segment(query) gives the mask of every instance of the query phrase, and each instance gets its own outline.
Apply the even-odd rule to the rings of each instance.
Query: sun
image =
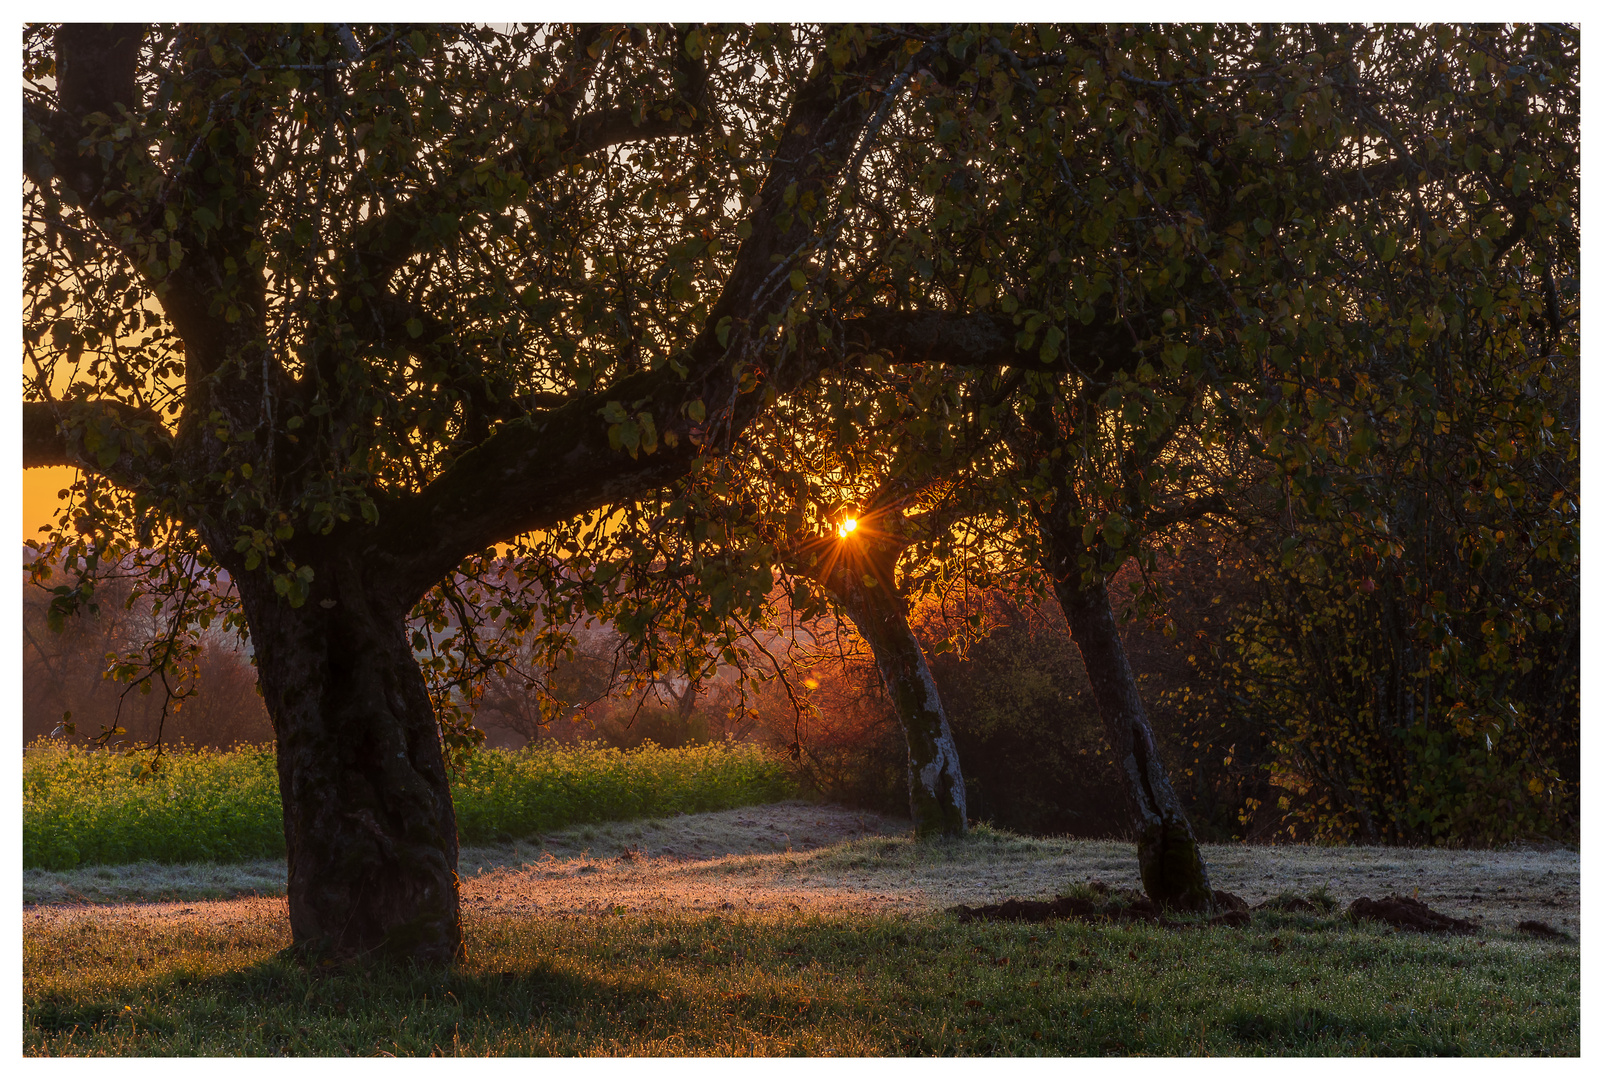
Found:
[[[858,521],[854,518],[848,517],[843,519],[837,528],[837,534],[840,539],[845,539],[858,527]]]

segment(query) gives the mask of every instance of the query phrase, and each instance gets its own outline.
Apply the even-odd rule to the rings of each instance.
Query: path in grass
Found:
[[[615,823],[563,830],[533,842],[462,851],[463,897],[466,913],[577,917],[616,914],[726,911],[743,914],[921,912],[1012,897],[1049,898],[1072,885],[1096,878],[1114,886],[1139,887],[1133,845],[1123,842],[1022,838],[980,829],[963,843],[915,844],[906,838],[906,822],[837,808],[789,802],[652,821]],[[1440,912],[1480,921],[1483,932],[1512,932],[1518,923],[1532,918],[1579,937],[1579,857],[1575,851],[1456,851],[1360,848],[1252,847],[1230,845],[1205,847],[1215,884],[1255,903],[1288,890],[1301,894],[1323,887],[1344,906],[1358,896],[1414,895]],[[283,862],[267,861],[236,866],[91,868],[64,873],[26,872],[24,898],[43,902],[25,907],[25,930],[81,920],[181,922],[286,919],[279,896],[241,897],[244,892],[282,894]],[[135,897],[169,902],[115,903]]]

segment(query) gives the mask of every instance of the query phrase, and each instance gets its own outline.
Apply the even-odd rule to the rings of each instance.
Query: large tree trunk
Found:
[[[236,578],[251,630],[262,688],[275,731],[288,863],[288,900],[294,946],[305,955],[340,959],[392,957],[447,964],[462,954],[457,875],[458,838],[437,725],[422,674],[407,644],[403,609],[365,578],[358,559],[347,555],[318,560],[314,593],[302,608],[292,608],[263,575],[245,574]]]
[[[916,836],[963,836],[967,831],[966,791],[949,723],[925,655],[908,622],[906,601],[894,588],[895,547],[880,548],[866,535],[856,540],[830,576],[829,587],[873,652],[885,688],[904,732],[907,744],[910,810]]]
[[[1183,910],[1207,910],[1214,904],[1213,892],[1195,836],[1165,770],[1119,633],[1105,583],[1085,584],[1077,573],[1056,575],[1055,590],[1078,648],[1103,721],[1105,733],[1121,771],[1135,813],[1138,836],[1138,859],[1143,886],[1149,898],[1162,905]]]

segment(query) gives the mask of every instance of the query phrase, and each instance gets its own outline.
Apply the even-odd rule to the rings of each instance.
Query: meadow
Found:
[[[1092,878],[1122,890],[1140,882],[1130,843],[1017,836],[982,826],[960,841],[914,842],[905,821],[794,800],[650,817],[653,800],[686,807],[785,791],[771,762],[722,747],[685,751],[486,754],[460,777],[463,803],[489,808],[552,792],[530,817],[485,812],[472,820],[481,840],[462,849],[465,960],[447,972],[378,965],[309,970],[281,954],[290,943],[282,857],[240,862],[152,863],[24,872],[23,1047],[28,1056],[797,1055],[829,1056],[1068,1055],[1574,1055],[1579,1053],[1579,861],[1573,850],[1468,851],[1207,845],[1214,882],[1260,905],[1245,928],[1064,921],[1035,924],[958,921],[949,906],[1073,892]],[[271,762],[258,752],[175,758],[168,779],[137,783],[124,757],[65,753],[72,790],[143,799],[142,813],[218,804],[214,788]],[[1346,917],[1343,909],[1356,895],[1411,894],[1479,925],[1470,937],[1410,934]],[[1517,929],[1525,919],[1548,919],[1562,933],[1544,940]],[[1316,902],[1312,910],[1275,906],[1298,894]],[[719,782],[692,783],[688,762]]]
[[[962,842],[918,843],[843,811],[795,804],[566,831],[498,865],[466,868],[463,892],[467,958],[449,973],[400,967],[305,969],[278,956],[290,939],[281,897],[152,904],[35,907],[24,912],[23,1043],[28,1055],[1429,1055],[1573,1055],[1579,1052],[1579,948],[1574,939],[1534,940],[1513,927],[1534,912],[1571,927],[1579,865],[1573,853],[1353,852],[1349,849],[1274,849],[1266,859],[1209,850],[1222,884],[1257,904],[1289,880],[1319,903],[1317,911],[1257,910],[1246,928],[1107,923],[960,923],[944,905],[1016,895],[1044,895],[1091,875],[1119,886],[1134,872],[1128,844],[1017,837],[982,829]],[[1405,891],[1422,878],[1431,904],[1484,920],[1468,938],[1403,933],[1342,915],[1352,895]],[[762,840],[778,826],[825,843],[809,852]],[[639,853],[694,847],[688,857]],[[1481,888],[1487,900],[1452,900]]]
[[[55,741],[30,745],[24,752],[23,859],[25,869],[67,870],[84,865],[234,863],[283,857],[284,845],[276,768],[270,748],[243,746],[227,751],[185,750],[164,755],[153,775],[144,756],[78,749]],[[669,750],[649,744],[627,752],[591,744],[537,745],[523,750],[481,749],[465,757],[451,777],[460,841],[471,844],[508,840],[576,824],[709,811],[780,800],[796,793],[784,763],[747,744],[711,744]]]

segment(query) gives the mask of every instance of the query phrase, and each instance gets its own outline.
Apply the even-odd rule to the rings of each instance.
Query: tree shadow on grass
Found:
[[[390,963],[318,970],[276,957],[227,974],[202,976],[171,974],[152,978],[136,996],[122,987],[95,994],[46,992],[24,1003],[24,1040],[29,1053],[85,1053],[96,1049],[151,1054],[296,1055],[319,1056],[582,1052],[622,1017],[649,1021],[648,1027],[667,1029],[691,1007],[658,990],[619,979],[590,978],[538,965],[523,971],[437,970]],[[140,1035],[137,1050],[127,1040]]]

